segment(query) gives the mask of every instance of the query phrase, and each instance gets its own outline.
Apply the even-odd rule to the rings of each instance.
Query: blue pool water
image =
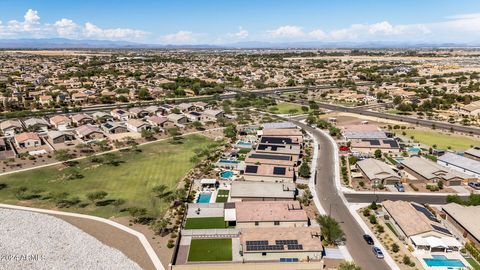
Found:
[[[201,194],[200,192],[198,199],[197,198],[197,203],[209,203],[211,198],[212,194],[211,192],[202,192]]]
[[[447,259],[445,256],[441,255],[432,255],[432,259],[424,259],[425,262],[428,266],[433,267],[457,267],[462,268],[466,266],[459,260],[455,259]]]
[[[219,162],[220,163],[234,164],[238,164],[240,162],[236,160],[234,160],[220,159]]]
[[[239,145],[251,146],[253,144],[247,141],[238,140],[236,144]]]
[[[233,177],[234,173],[231,171],[223,171],[220,173],[220,177],[223,179],[229,179]]]
[[[421,149],[417,147],[410,147],[412,148],[408,148],[408,152],[415,154],[419,154],[417,153],[421,152]]]

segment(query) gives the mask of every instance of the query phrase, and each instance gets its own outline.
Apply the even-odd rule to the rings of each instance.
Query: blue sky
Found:
[[[206,43],[217,44],[247,41],[265,41],[274,42],[297,41],[394,41],[417,42],[480,42],[480,1],[450,0],[394,0],[338,0],[334,1],[306,0],[255,0],[230,0],[152,1],[138,0],[132,1],[90,0],[22,0],[22,1],[0,1],[0,39],[15,38],[43,38],[60,37],[78,39],[102,39],[169,44],[193,44]]]

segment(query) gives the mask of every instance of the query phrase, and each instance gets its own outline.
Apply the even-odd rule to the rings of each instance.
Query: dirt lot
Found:
[[[126,232],[104,223],[92,220],[82,218],[56,215],[59,218],[77,227],[87,233],[93,236],[106,245],[117,249],[123,253],[132,260],[136,262],[138,265],[144,269],[155,269],[155,268],[148,255],[138,238]],[[163,259],[161,263],[164,263]]]

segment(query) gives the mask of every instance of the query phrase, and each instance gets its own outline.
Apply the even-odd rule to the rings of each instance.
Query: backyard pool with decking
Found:
[[[231,179],[234,175],[233,171],[230,171],[229,170],[225,171],[220,172],[220,175],[219,173],[220,178],[225,179]]]
[[[446,267],[450,269],[459,268],[463,268],[466,266],[460,260],[456,259],[449,259],[442,255],[432,255],[432,258],[425,258],[423,259],[427,265],[427,266],[432,267]]]
[[[201,192],[198,197],[197,202],[198,203],[209,203],[211,198],[212,194],[211,192]]]

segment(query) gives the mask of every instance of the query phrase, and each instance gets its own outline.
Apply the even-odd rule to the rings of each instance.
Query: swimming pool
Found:
[[[203,192],[199,194],[197,201],[197,203],[209,203],[211,198],[212,194],[211,192]]]
[[[223,172],[219,172],[221,173],[219,174],[222,179],[228,179],[232,178],[234,174],[233,171],[221,171]]]
[[[232,164],[237,164],[240,162],[236,160],[233,160],[221,159],[217,162],[221,163]]]
[[[235,145],[236,147],[241,148],[252,148],[253,143],[246,141],[238,140]]]
[[[432,258],[424,258],[425,263],[430,267],[455,267],[462,268],[466,266],[460,260],[456,259],[447,259],[445,256],[441,255],[432,255]]]
[[[253,144],[251,142],[239,140],[236,144],[239,145],[251,146]]]
[[[407,151],[414,154],[418,154],[422,151],[421,148],[417,147],[411,147],[407,149]]]

